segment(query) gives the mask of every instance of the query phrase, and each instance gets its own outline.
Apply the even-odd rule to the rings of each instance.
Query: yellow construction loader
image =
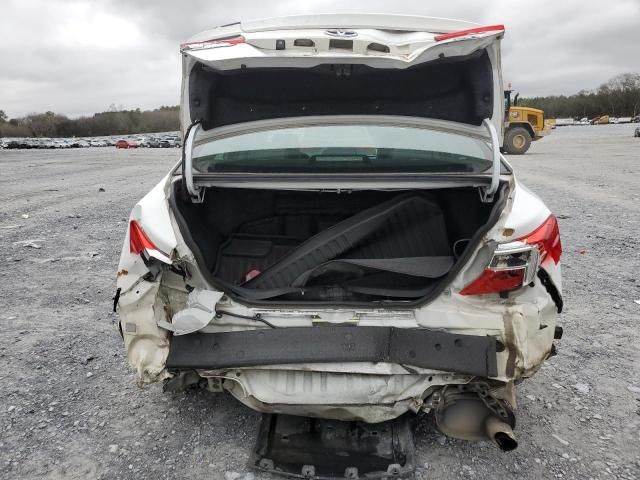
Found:
[[[509,85],[509,89],[505,90],[504,94],[505,104],[505,114],[503,148],[503,152],[510,154],[524,154],[529,148],[532,141],[538,140],[551,132],[550,126],[545,124],[544,114],[543,110],[527,107],[518,106],[518,98],[519,94],[516,93],[512,101],[511,95],[513,91]]]

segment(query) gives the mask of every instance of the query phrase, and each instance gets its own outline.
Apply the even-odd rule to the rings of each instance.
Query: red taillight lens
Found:
[[[438,42],[455,38],[463,37],[469,35],[478,34],[496,31],[496,32],[505,30],[504,25],[494,25],[488,26],[478,27],[460,31],[443,34],[438,35],[434,37],[434,41]]]
[[[459,292],[463,295],[476,295],[505,292],[515,290],[523,285],[525,273],[524,269],[513,270],[495,271],[486,268],[479,277]]]
[[[480,276],[460,291],[461,295],[476,295],[506,292],[515,290],[533,281],[539,265],[548,257],[558,264],[562,251],[558,225],[555,216],[551,215],[537,229],[513,242],[499,245],[494,254],[489,265]]]
[[[185,43],[180,45],[180,50],[184,50],[205,48],[211,46],[228,46],[247,43],[243,36],[238,36],[222,39],[217,39],[198,41],[191,42]]]
[[[219,41],[225,43],[232,45],[242,44],[246,42],[245,38],[241,36],[237,36],[237,37],[230,38]]]
[[[130,248],[130,252],[136,254],[140,254],[143,250],[148,249],[152,249],[157,250],[157,248],[146,235],[143,230],[139,224],[136,220],[131,220],[129,226]]]
[[[531,233],[519,239],[527,244],[537,246],[540,252],[540,258],[542,264],[548,255],[557,264],[560,260],[562,252],[562,248],[558,224],[555,216],[551,214],[543,224]]]

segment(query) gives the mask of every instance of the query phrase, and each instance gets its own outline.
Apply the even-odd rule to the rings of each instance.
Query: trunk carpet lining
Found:
[[[362,269],[387,270],[386,277],[391,283],[396,275],[411,275],[410,271],[389,271],[379,260],[386,260],[387,267],[395,259],[405,259],[409,257],[449,257],[445,262],[435,260],[429,264],[422,263],[422,267],[436,269],[434,273],[424,272],[418,276],[435,278],[446,274],[452,265],[450,244],[447,237],[443,214],[436,204],[422,197],[415,196],[401,196],[359,213],[317,234],[291,250],[256,277],[244,285],[253,289],[275,289],[292,286],[302,277],[310,275],[317,267],[333,260],[346,258],[347,262],[336,262],[337,275],[320,276],[333,282],[347,281],[355,275],[362,277],[367,274]],[[351,263],[354,268],[345,270],[345,263]],[[431,282],[430,278],[423,278],[423,286]],[[354,260],[371,260],[368,265],[364,261],[359,264]],[[275,256],[267,256],[270,261]]]
[[[437,206],[444,219],[446,234],[442,225],[423,236],[416,235],[414,242],[430,242],[431,234],[445,233],[445,238],[470,240],[474,245],[496,221],[505,203],[505,183],[495,204],[480,204],[476,188],[457,188],[432,190],[391,191],[315,192],[220,188],[208,188],[204,204],[193,204],[185,194],[181,183],[176,181],[170,201],[181,231],[205,275],[216,288],[251,302],[279,301],[294,304],[320,303],[369,305],[373,301],[403,299],[412,301],[418,298],[433,298],[434,292],[440,292],[444,277],[449,280],[457,273],[460,264],[468,260],[471,251],[458,242],[456,262],[446,276],[433,280],[372,270],[364,272],[364,276],[336,277],[337,283],[325,282],[326,277],[311,280],[304,288],[286,287],[271,290],[251,288],[240,283],[252,268],[265,272],[272,260],[264,255],[265,245],[261,243],[245,253],[255,253],[262,262],[249,261],[242,263],[243,250],[237,249],[226,259],[239,264],[226,280],[215,273],[224,271],[221,265],[221,245],[238,235],[253,235],[255,240],[275,242],[276,246],[289,243],[280,241],[280,237],[296,238],[298,246],[321,231],[367,209],[391,200],[411,196],[426,199]],[[339,258],[369,258],[368,252],[353,250],[342,254]],[[273,257],[274,262],[289,255],[296,247],[284,248],[282,258],[277,252]],[[450,255],[449,242],[434,240],[435,244],[444,244],[448,252],[436,255]],[[402,243],[408,239],[400,237]],[[363,250],[368,241],[362,243]]]
[[[293,237],[286,237],[259,235],[233,234],[228,241],[223,244],[219,250],[218,258],[214,275],[230,283],[237,285],[244,283],[246,274],[253,270],[262,271],[275,264],[304,240]]]

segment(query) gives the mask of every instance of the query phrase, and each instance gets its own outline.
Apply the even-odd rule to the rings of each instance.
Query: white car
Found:
[[[226,391],[251,408],[261,412],[370,423],[387,422],[410,411],[434,413],[438,428],[447,435],[470,440],[492,439],[503,450],[515,449],[516,382],[533,375],[554,351],[553,341],[562,334],[555,321],[562,308],[559,229],[556,219],[543,202],[520,183],[500,151],[504,114],[500,51],[504,28],[435,18],[367,14],[303,16],[243,22],[206,31],[181,46],[183,62],[181,117],[184,139],[183,159],[133,209],[119,264],[116,301],[129,362],[141,384],[165,380],[168,390],[196,384],[217,392]]]

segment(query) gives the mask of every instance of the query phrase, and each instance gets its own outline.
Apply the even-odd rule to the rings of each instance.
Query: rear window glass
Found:
[[[479,173],[491,169],[492,157],[490,147],[482,140],[446,132],[409,127],[358,125],[341,125],[337,126],[317,126],[297,128],[286,128],[249,133],[198,144],[193,150],[193,164],[195,172],[206,173],[269,173],[325,173],[390,172]]]

